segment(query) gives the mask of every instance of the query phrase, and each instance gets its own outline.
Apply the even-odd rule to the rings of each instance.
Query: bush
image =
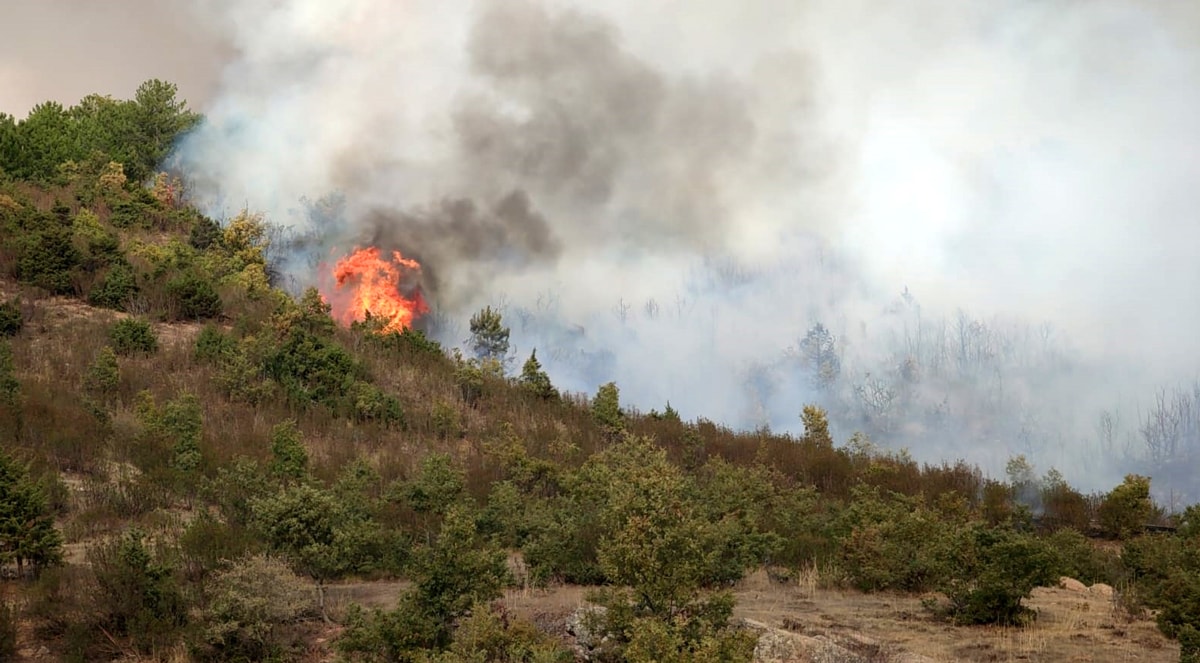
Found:
[[[19,300],[13,299],[0,304],[0,337],[10,337],[15,335],[20,332],[23,327],[24,320]]]
[[[133,268],[127,262],[115,262],[99,282],[94,286],[88,297],[92,305],[118,310],[126,310],[128,304],[139,290]]]
[[[15,562],[19,570],[24,570],[26,564],[31,565],[35,570],[61,563],[62,538],[53,522],[53,516],[43,486],[29,475],[28,467],[0,450],[0,567]]]
[[[1045,537],[1044,542],[1058,557],[1061,574],[1077,579],[1089,585],[1100,582],[1112,585],[1118,584],[1123,574],[1121,566],[1120,556],[1113,552],[1099,548],[1080,532],[1069,528],[1059,530]]]
[[[265,361],[265,373],[280,384],[291,399],[298,404],[318,403],[337,411],[364,372],[357,360],[343,348],[332,341],[295,327]]]
[[[405,413],[400,403],[396,398],[365,382],[359,381],[354,384],[348,397],[348,404],[351,416],[357,422],[374,422],[387,426],[403,426],[405,422]]]
[[[456,620],[467,614],[473,606],[481,605],[501,595],[501,590],[508,579],[504,552],[488,543],[479,533],[473,521],[465,511],[456,508],[449,511],[434,543],[417,550],[410,570],[415,586],[401,598],[396,609],[388,611],[376,610],[370,613],[354,609],[347,618],[347,629],[338,643],[339,650],[353,660],[381,661],[414,660],[422,650],[442,650],[450,644],[452,628]]]
[[[196,340],[194,356],[198,361],[218,362],[232,357],[238,350],[237,343],[213,324],[208,324],[201,331]]]
[[[172,299],[174,306],[175,319],[190,320],[212,318],[220,315],[222,308],[222,302],[211,281],[192,274],[183,274],[171,279],[167,285],[167,292]]]
[[[289,654],[295,645],[294,638],[287,638],[285,627],[301,620],[316,610],[312,588],[282,562],[270,557],[256,556],[236,563],[228,570],[215,574],[206,585],[207,606],[199,612],[200,633],[192,647],[197,659],[219,661],[238,660],[255,661],[275,659]]]
[[[19,614],[17,608],[6,601],[0,601],[0,661],[16,660],[17,649],[18,627]]]
[[[120,380],[120,372],[116,354],[111,347],[105,346],[99,351],[85,374],[84,385],[87,392],[96,397],[106,399],[114,395],[118,388]]]
[[[220,246],[223,236],[223,232],[219,224],[210,218],[201,216],[197,218],[189,234],[189,243],[193,248],[203,251],[215,245]]]
[[[129,355],[137,353],[154,353],[158,348],[158,343],[156,335],[150,323],[144,320],[132,318],[125,318],[114,323],[109,332],[109,340],[114,351],[119,355]]]
[[[1051,585],[1062,574],[1054,552],[1043,542],[1029,535],[976,526],[966,532],[960,545],[956,547],[948,578],[940,587],[950,601],[950,614],[958,624],[988,624],[1019,625],[1028,621],[1033,613],[1022,605],[1022,599],[1027,598],[1034,587]]]
[[[43,288],[56,295],[65,295],[73,292],[72,274],[75,267],[80,263],[81,257],[73,243],[70,228],[59,225],[52,221],[46,221],[44,227],[30,233],[24,237],[21,253],[16,265],[16,277],[22,281]]]
[[[99,590],[98,598],[104,611],[103,620],[115,635],[129,635],[133,643],[140,651],[147,652],[171,642],[186,622],[186,605],[172,567],[163,560],[161,554],[152,554],[143,541],[144,536],[139,530],[131,530],[120,538],[89,549],[88,559]]]
[[[1149,496],[1150,484],[1149,478],[1137,475],[1127,475],[1122,483],[1104,496],[1098,509],[1098,519],[1103,530],[1111,537],[1124,539],[1141,532],[1144,526],[1149,523],[1154,508]]]
[[[853,490],[850,502],[835,527],[848,533],[839,537],[839,558],[848,572],[851,583],[863,592],[893,589],[905,591],[926,591],[935,587],[946,578],[949,571],[948,551],[956,545],[949,532],[965,523],[947,522],[945,515],[926,507],[920,499],[884,492],[874,487],[859,486]]]
[[[450,647],[440,660],[450,663],[466,663],[474,661],[486,661],[500,663],[571,663],[575,657],[551,636],[543,633],[531,622],[512,618],[501,610],[478,603],[457,626]]]

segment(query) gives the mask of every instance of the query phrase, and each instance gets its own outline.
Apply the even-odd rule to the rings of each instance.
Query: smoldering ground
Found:
[[[735,426],[797,430],[800,405],[819,401],[832,412],[840,436],[865,429],[883,446],[907,445],[919,459],[966,458],[997,474],[1016,452],[1086,488],[1106,487],[1128,470],[1148,470],[1197,457],[1200,442],[1183,423],[1168,433],[1147,433],[1159,390],[1190,384],[1197,366],[1196,308],[1200,140],[1200,16],[1179,2],[1132,0],[968,3],[928,0],[896,5],[858,0],[791,3],[722,0],[650,6],[625,0],[463,3],[292,0],[199,5],[235,51],[205,112],[208,120],[176,152],[196,201],[217,217],[248,206],[318,238],[320,246],[379,240],[421,258],[433,276],[439,318],[463,321],[483,303],[502,304],[521,355],[535,347],[557,384],[586,392],[613,378],[626,401],[646,409],[670,402],[687,417],[704,416]],[[812,360],[818,322],[838,362],[835,379]],[[333,193],[342,196],[334,221],[297,204]],[[315,280],[308,262],[294,259],[291,274],[300,284]],[[442,341],[460,343],[466,332],[447,324]],[[520,214],[504,210],[515,191],[522,201]]]

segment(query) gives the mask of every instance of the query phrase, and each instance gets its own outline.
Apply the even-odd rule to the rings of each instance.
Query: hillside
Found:
[[[604,608],[584,610],[596,661],[747,660],[790,631],[844,646],[843,660],[1076,660],[1194,660],[1200,650],[1200,513],[1168,513],[1150,499],[1151,478],[1132,475],[1104,494],[1083,495],[1052,471],[1041,477],[1022,457],[1010,461],[1008,481],[991,480],[969,464],[922,465],[902,453],[886,453],[862,435],[835,441],[820,407],[798,407],[803,436],[734,431],[705,420],[683,421],[670,406],[644,414],[621,404],[619,384],[602,385],[594,395],[560,393],[534,355],[512,357],[505,310],[482,309],[470,321],[467,348],[445,348],[419,331],[422,301],[391,277],[390,310],[370,296],[356,309],[325,273],[312,280],[323,287],[285,291],[276,261],[285,236],[268,220],[249,211],[219,222],[190,207],[181,180],[154,171],[176,137],[197,121],[165,83],[150,82],[128,103],[94,97],[71,109],[41,107],[22,122],[0,116],[0,563],[5,571],[0,619],[0,659],[75,660],[559,661],[579,657],[582,645],[564,626],[584,603]],[[1116,588],[1113,595],[1056,589],[1062,576]],[[346,275],[343,287],[364,289],[376,271]]]

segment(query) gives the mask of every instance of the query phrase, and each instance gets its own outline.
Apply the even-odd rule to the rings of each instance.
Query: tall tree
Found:
[[[833,336],[823,324],[817,322],[806,334],[799,344],[799,357],[807,378],[814,388],[823,391],[831,389],[840,376],[841,365]]]
[[[527,391],[542,399],[551,399],[556,398],[558,394],[549,377],[537,359],[535,348],[523,366],[520,383]]]
[[[22,572],[27,562],[37,569],[61,562],[62,537],[55,528],[46,496],[40,485],[29,477],[28,468],[0,450],[0,565],[15,562]]]
[[[476,313],[470,320],[470,327],[471,337],[470,341],[471,349],[477,359],[489,359],[503,363],[507,358],[510,347],[509,341],[510,329],[504,325],[501,313],[488,306]]]
[[[141,182],[150,177],[158,165],[167,155],[176,140],[181,134],[194,127],[202,119],[199,115],[188,109],[185,101],[177,99],[177,85],[152,78],[139,86],[129,112],[129,124],[127,129],[132,135],[127,136],[132,149],[126,164],[126,172],[132,181]]]
[[[11,170],[14,176],[27,178],[45,179],[54,175],[59,164],[79,156],[76,135],[76,125],[61,104],[51,101],[36,105],[24,120],[17,125],[18,131],[16,148],[17,158]]]

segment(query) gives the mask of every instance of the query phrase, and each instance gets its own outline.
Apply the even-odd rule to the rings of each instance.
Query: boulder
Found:
[[[816,663],[820,661],[837,661],[847,663],[866,663],[866,659],[836,644],[821,636],[813,637],[776,628],[755,620],[745,619],[740,622],[740,626],[758,634],[758,640],[755,648],[753,662],[758,663]]]
[[[1060,578],[1059,583],[1060,587],[1069,591],[1081,593],[1087,593],[1089,590],[1087,586],[1078,580],[1064,576]]]
[[[1107,598],[1111,598],[1114,594],[1114,590],[1112,586],[1102,583],[1095,583],[1090,587],[1089,592],[1093,594]]]
[[[579,608],[566,619],[566,629],[568,634],[573,637],[575,642],[574,649],[578,658],[585,661],[592,660],[596,650],[604,641],[604,637],[597,637],[598,634],[593,633],[588,623],[603,617],[606,612],[606,608],[599,606],[585,606]]]

